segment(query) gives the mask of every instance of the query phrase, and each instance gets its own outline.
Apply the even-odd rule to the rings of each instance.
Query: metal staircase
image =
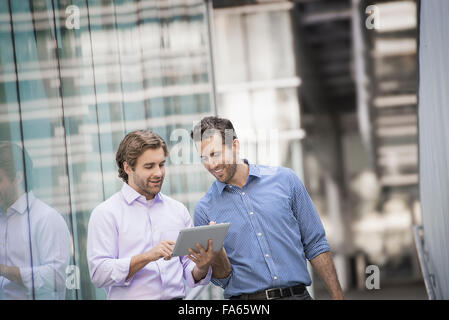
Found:
[[[370,99],[374,148],[376,171],[383,187],[400,188],[416,187],[418,182],[417,133],[417,101],[416,97],[417,85],[416,41],[417,37],[416,22],[416,1],[391,1],[378,4],[380,23],[380,30],[365,31],[367,59],[370,63],[368,69],[370,83],[368,87]]]

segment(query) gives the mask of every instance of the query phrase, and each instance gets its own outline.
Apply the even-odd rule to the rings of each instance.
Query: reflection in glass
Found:
[[[55,210],[36,197],[31,189],[32,185],[32,162],[25,150],[24,152],[25,162],[22,158],[22,149],[15,144],[7,142],[0,142],[0,295],[0,299],[65,299],[65,272],[70,260],[70,253],[71,239],[66,223],[60,214]],[[24,162],[28,168],[24,171]]]

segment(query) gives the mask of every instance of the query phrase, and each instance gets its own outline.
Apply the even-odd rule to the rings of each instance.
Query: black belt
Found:
[[[298,295],[302,294],[307,288],[302,284],[296,285],[291,287],[281,288],[275,288],[264,290],[258,292],[246,294],[235,296],[230,297],[231,300],[269,300],[276,299]]]

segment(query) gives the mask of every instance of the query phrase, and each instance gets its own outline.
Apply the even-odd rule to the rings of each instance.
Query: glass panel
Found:
[[[3,91],[8,87],[18,93],[15,98],[18,106],[14,111],[7,107],[9,118],[7,122],[2,122],[2,140],[6,140],[1,151],[3,168],[3,182],[10,185],[10,189],[3,198],[2,234],[3,260],[1,287],[2,299],[66,299],[66,272],[68,267],[73,264],[71,213],[67,169],[66,143],[63,129],[62,110],[58,81],[59,73],[54,39],[51,26],[53,22],[52,12],[39,3],[42,13],[48,17],[38,25],[31,19],[35,9],[32,2],[9,1],[8,3],[3,2],[2,12],[14,13],[1,23],[9,22],[9,29],[1,28],[10,33],[10,46],[4,50],[13,50],[12,59],[4,63],[13,65],[2,83]],[[8,128],[14,121],[15,133],[6,135]],[[9,100],[1,100],[3,111]],[[9,161],[13,160],[13,166],[8,166]],[[3,31],[3,37],[9,38]],[[67,298],[74,297],[68,293]]]
[[[125,133],[138,129],[152,129],[163,137],[171,149],[178,141],[170,141],[171,133],[177,128],[191,129],[193,123],[210,114],[211,86],[209,79],[209,43],[207,38],[204,1],[197,0],[161,1],[115,0],[43,0],[15,1],[0,1],[0,267],[0,299],[105,299],[105,290],[96,288],[91,283],[86,255],[87,230],[90,214],[95,207],[122,187],[115,164],[115,152]],[[206,170],[200,171],[185,163],[171,164],[168,160],[167,178],[162,191],[183,202],[193,214],[194,205],[209,187]]]

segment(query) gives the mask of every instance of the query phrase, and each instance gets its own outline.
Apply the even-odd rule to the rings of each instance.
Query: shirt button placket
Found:
[[[245,197],[243,197],[247,194],[243,191],[244,192],[241,192],[242,199],[245,203]],[[259,241],[261,241],[261,239],[260,239],[262,235],[262,233],[260,232],[258,232],[257,235],[259,239]],[[250,211],[249,214],[250,216],[254,216],[254,212],[252,211]],[[269,258],[269,254],[265,254],[265,258],[267,259]],[[263,243],[264,242],[259,242],[262,248],[264,247]],[[276,278],[278,277],[274,277],[274,280],[278,279]],[[247,197],[246,199],[248,199]]]

